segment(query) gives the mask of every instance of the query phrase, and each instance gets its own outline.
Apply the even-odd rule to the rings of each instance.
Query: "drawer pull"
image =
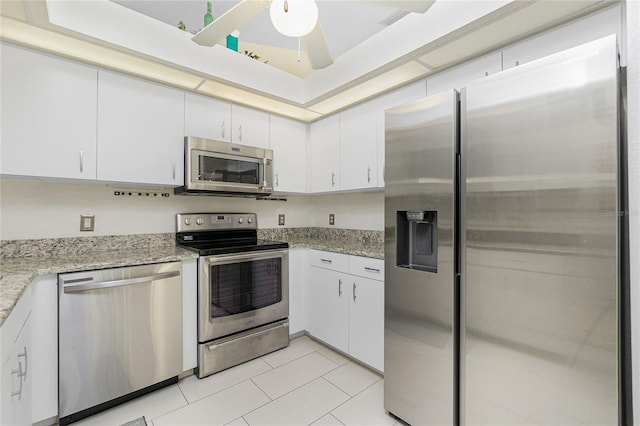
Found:
[[[364,267],[364,269],[366,272],[379,273],[382,271],[379,269],[367,267]]]
[[[25,361],[25,367],[23,372],[22,373],[22,377],[24,377],[25,381],[27,377],[28,361],[27,349],[26,346],[23,346],[24,350],[23,352],[18,354],[17,356],[18,358],[23,357],[24,357]]]
[[[332,260],[326,259],[321,259],[319,260],[323,263],[332,264]]]

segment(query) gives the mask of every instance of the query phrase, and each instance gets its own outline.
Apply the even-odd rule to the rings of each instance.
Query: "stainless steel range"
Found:
[[[179,246],[198,251],[200,255],[198,262],[198,363],[197,376],[201,378],[289,345],[288,300],[288,243],[257,239],[257,218],[255,213],[192,213],[177,215],[177,228],[176,239]]]

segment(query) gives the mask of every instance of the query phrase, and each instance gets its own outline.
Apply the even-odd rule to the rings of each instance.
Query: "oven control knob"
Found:
[[[253,221],[251,217],[250,216],[247,220],[250,225]]]
[[[186,225],[190,225],[191,223],[191,219],[189,218],[185,218],[184,223]]]
[[[244,222],[244,220],[241,216],[238,220],[239,225],[240,224],[243,224]]]
[[[200,217],[196,219],[196,224],[198,225],[202,225],[204,221],[202,221],[204,220]]]

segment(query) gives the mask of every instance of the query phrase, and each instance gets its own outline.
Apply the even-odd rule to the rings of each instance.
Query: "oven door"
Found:
[[[192,149],[190,153],[190,163],[188,169],[188,181],[189,189],[222,192],[255,193],[271,193],[271,160],[266,158],[251,157]]]
[[[206,256],[199,258],[198,309],[198,339],[202,343],[289,317],[288,298],[288,249],[279,249],[227,255]]]

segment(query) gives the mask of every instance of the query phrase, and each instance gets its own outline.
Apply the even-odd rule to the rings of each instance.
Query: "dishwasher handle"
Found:
[[[78,283],[79,280],[74,280],[62,281],[65,293],[77,292],[108,288],[122,286],[138,284],[180,276],[180,271],[172,271],[170,272],[162,273],[146,276],[127,279],[108,281],[85,283]],[[87,278],[86,281],[92,280],[92,278]]]

